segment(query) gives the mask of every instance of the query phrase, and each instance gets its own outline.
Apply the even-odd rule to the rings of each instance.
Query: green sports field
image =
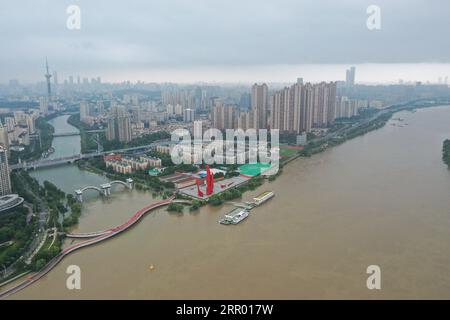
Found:
[[[298,153],[299,151],[298,149],[282,148],[280,148],[280,156],[283,157],[289,157],[293,155]]]
[[[257,163],[253,164],[245,164],[239,167],[239,169],[240,173],[245,175],[248,176],[256,176],[264,172],[269,169],[271,165],[268,163]]]

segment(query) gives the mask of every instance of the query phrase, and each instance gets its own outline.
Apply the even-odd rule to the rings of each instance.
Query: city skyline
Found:
[[[414,83],[418,81],[425,83],[438,84],[444,84],[450,73],[450,63],[422,63],[412,64],[406,63],[384,64],[369,63],[359,64],[325,64],[293,65],[253,66],[233,66],[221,68],[217,67],[189,69],[181,69],[173,70],[169,69],[148,71],[144,70],[120,74],[113,71],[101,74],[93,73],[66,73],[64,68],[55,68],[50,61],[49,68],[53,74],[57,73],[59,80],[58,85],[63,85],[65,80],[69,84],[82,84],[87,81],[91,83],[92,79],[105,83],[121,83],[129,81],[134,83],[141,82],[147,83],[202,84],[228,84],[251,85],[256,82],[264,82],[270,84],[289,84],[299,77],[303,78],[305,82],[318,83],[322,81],[346,81],[346,70],[354,66],[356,70],[355,83],[371,85],[383,84]],[[45,59],[33,72],[32,78],[18,76],[0,79],[0,84],[6,85],[11,81],[17,81],[23,85],[30,85],[45,82],[43,75],[45,71]],[[56,85],[52,79],[51,86]]]

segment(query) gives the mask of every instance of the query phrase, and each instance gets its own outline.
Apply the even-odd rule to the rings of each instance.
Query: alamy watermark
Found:
[[[68,290],[80,290],[81,288],[81,268],[77,265],[69,265],[66,270],[66,274],[70,274],[66,280],[66,286]]]
[[[373,290],[375,289],[380,290],[381,288],[381,268],[377,265],[369,265],[366,270],[366,273],[371,275],[367,278],[366,285],[369,290]]]
[[[68,15],[66,22],[66,25],[67,29],[72,30],[80,30],[81,28],[81,10],[79,6],[77,5],[69,5],[66,10],[66,12]]]
[[[242,129],[225,129],[225,140],[221,131],[215,128],[210,128],[203,133],[202,130],[201,120],[194,123],[193,141],[190,132],[186,129],[177,129],[172,132],[171,136],[171,140],[177,143],[171,151],[171,159],[174,164],[237,164],[255,164],[257,163],[269,165],[267,170],[261,172],[262,175],[276,175],[279,169],[279,129],[274,129],[270,130],[264,129],[248,129],[245,131]]]
[[[381,28],[381,9],[379,6],[375,5],[371,5],[367,7],[366,12],[369,16],[367,17],[366,24],[367,28],[372,31],[373,30],[380,30]]]

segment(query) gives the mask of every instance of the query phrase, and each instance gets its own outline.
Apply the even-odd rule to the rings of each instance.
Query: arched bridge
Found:
[[[127,177],[126,182],[120,180],[116,180],[100,185],[99,187],[95,186],[86,186],[80,189],[75,190],[76,197],[78,201],[82,202],[83,201],[83,197],[82,196],[84,191],[89,190],[94,190],[98,192],[101,196],[109,196],[111,193],[111,189],[112,185],[116,184],[120,184],[131,190],[132,188],[133,190],[133,179]]]
[[[92,238],[101,236],[106,235],[110,233],[115,230],[120,229],[120,227],[116,227],[110,229],[104,230],[85,233],[69,233],[65,234],[66,237],[71,238],[75,238],[79,239],[86,238]],[[166,205],[172,202],[175,203],[185,204],[189,205],[192,204],[192,201],[184,199],[177,199],[173,196],[167,199],[151,205],[143,210],[142,211],[141,209],[142,213],[147,212],[152,209],[155,208],[165,205]],[[141,214],[140,214],[139,218],[143,215]]]

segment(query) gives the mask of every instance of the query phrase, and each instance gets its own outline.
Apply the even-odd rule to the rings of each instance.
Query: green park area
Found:
[[[280,155],[282,158],[287,157],[294,156],[292,155],[298,154],[301,149],[296,148],[280,147]]]
[[[259,175],[264,172],[268,170],[271,166],[270,163],[258,163],[250,164],[252,163],[248,164],[245,164],[239,167],[240,174],[241,174],[252,177]]]

